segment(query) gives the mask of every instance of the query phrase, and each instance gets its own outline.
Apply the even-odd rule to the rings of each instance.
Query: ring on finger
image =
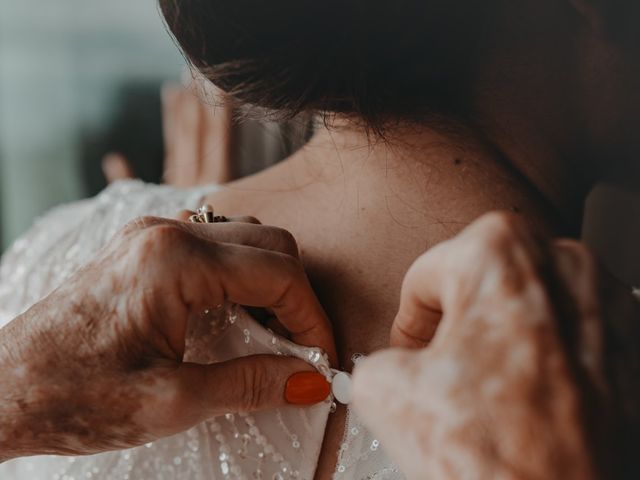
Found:
[[[229,222],[228,218],[224,216],[219,216],[214,215],[214,211],[213,207],[209,204],[205,204],[198,208],[195,214],[189,217],[189,221],[193,223],[220,223]]]

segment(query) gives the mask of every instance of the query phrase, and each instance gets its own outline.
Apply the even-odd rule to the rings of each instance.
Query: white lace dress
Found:
[[[17,459],[0,465],[0,480],[143,480],[169,479],[192,480],[227,479],[259,479],[276,480],[313,479],[332,402],[331,398],[324,403],[308,408],[289,407],[247,415],[230,413],[207,421],[183,433],[133,449],[84,457],[62,457],[46,456]],[[138,181],[125,181],[110,186],[96,198],[57,208],[35,223],[32,229],[15,243],[3,258],[0,270],[0,327],[10,321],[54,289],[99,249],[129,220],[142,215],[171,216],[183,209],[195,209],[211,187],[188,190],[179,190],[164,186],[147,185]],[[186,360],[207,363],[258,353],[271,353],[296,356],[313,364],[330,379],[333,375],[324,356],[317,349],[301,347],[275,335],[251,319],[243,310],[231,305],[212,313],[206,331],[191,329],[188,335]],[[334,479],[399,479],[404,478],[383,452],[379,443],[360,423],[354,414],[350,413]]]

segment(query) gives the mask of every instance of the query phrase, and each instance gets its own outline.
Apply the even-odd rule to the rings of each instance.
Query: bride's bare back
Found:
[[[613,12],[629,19],[629,7],[584,8],[583,2],[471,2],[463,6],[432,1],[393,2],[281,2],[281,10],[263,2],[208,2],[159,0],[167,25],[194,67],[242,104],[252,104],[288,115],[304,112],[331,112],[384,131],[391,142],[370,146],[365,134],[343,129],[320,131],[306,147],[275,168],[236,183],[212,196],[210,201],[227,214],[244,213],[289,230],[297,237],[307,270],[334,325],[341,366],[349,369],[352,353],[367,353],[385,346],[398,301],[401,279],[414,259],[432,245],[451,236],[484,212],[502,208],[520,213],[541,230],[555,230],[557,214],[571,222],[570,229],[577,230],[586,192],[602,172],[593,157],[607,151],[605,171],[613,165],[612,144],[635,145],[635,116],[620,115],[619,105],[637,105],[634,84],[615,72],[630,72],[638,69],[610,67],[613,58],[622,66],[637,60],[637,48],[611,50],[615,40],[603,31],[617,32],[621,28],[610,24]],[[424,127],[393,132],[398,123],[434,122],[436,118],[462,121],[493,147],[486,148],[471,135],[440,136]],[[342,432],[342,417],[331,417],[318,477],[329,478]],[[625,149],[618,157],[632,158]]]
[[[229,185],[213,194],[207,199],[220,213],[253,215],[263,223],[284,227],[296,237],[308,274],[334,326],[341,369],[351,370],[351,357],[357,353],[367,354],[387,346],[389,330],[396,311],[402,278],[413,261],[428,248],[455,234],[473,220],[487,211],[501,209],[519,212],[540,230],[553,231],[553,221],[542,200],[515,173],[475,142],[459,137],[454,141],[424,128],[401,132],[390,140],[370,143],[363,132],[343,126],[332,130],[321,128],[304,148],[282,163],[264,172]],[[344,432],[345,411],[339,411],[330,418],[317,478],[329,479],[334,471],[337,452]]]

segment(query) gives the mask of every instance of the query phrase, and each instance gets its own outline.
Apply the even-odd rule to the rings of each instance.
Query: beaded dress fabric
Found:
[[[0,480],[74,480],[89,479],[112,480],[156,480],[265,479],[270,480],[313,479],[332,402],[328,401],[308,408],[288,407],[251,414],[229,414],[206,421],[183,433],[136,448],[84,457],[66,457],[44,456],[17,459],[0,465]],[[128,180],[111,185],[96,198],[57,208],[35,223],[31,230],[17,241],[4,256],[0,268],[0,328],[60,285],[69,275],[86,262],[128,221],[143,215],[172,216],[182,209],[195,210],[212,187],[183,190]],[[242,356],[265,353],[295,356],[312,364],[331,381],[333,374],[323,353],[318,349],[299,346],[274,334],[257,323],[242,309],[231,304],[204,312],[202,317],[190,323],[184,360],[201,363],[212,363]],[[377,479],[394,480],[403,478],[383,452],[379,442],[360,423],[354,414],[350,413],[334,479]]]

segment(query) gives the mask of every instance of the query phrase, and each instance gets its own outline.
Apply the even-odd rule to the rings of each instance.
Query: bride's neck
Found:
[[[336,117],[328,124],[321,124],[298,160],[309,182],[336,183],[347,188],[389,196],[389,192],[403,197],[403,201],[410,209],[427,199],[437,199],[436,190],[441,189],[447,198],[461,199],[475,195],[488,196],[493,189],[494,198],[502,194],[509,199],[503,207],[519,210],[520,197],[528,204],[536,203],[553,224],[566,226],[564,202],[556,202],[557,197],[549,195],[545,187],[551,168],[542,176],[543,182],[538,182],[538,177],[508,160],[479,134],[460,126],[440,124],[437,128],[417,125],[398,126],[385,132],[383,139],[342,118]]]
[[[367,176],[375,177],[380,173],[376,166],[384,167],[386,176],[389,170],[405,164],[426,165],[442,170],[459,165],[458,161],[451,162],[451,156],[461,159],[471,154],[475,156],[494,156],[492,152],[470,131],[454,125],[445,125],[444,121],[434,122],[434,126],[409,124],[398,125],[384,131],[383,135],[376,134],[360,124],[336,115],[329,121],[318,122],[313,136],[307,146],[307,150],[310,154],[305,155],[305,159],[320,168],[317,172],[322,176],[329,178],[339,175],[343,181],[356,177],[360,179]],[[364,165],[371,168],[363,169]]]

